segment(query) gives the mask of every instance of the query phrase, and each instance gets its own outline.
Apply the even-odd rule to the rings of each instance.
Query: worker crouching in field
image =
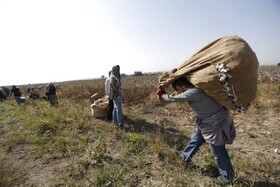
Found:
[[[225,145],[228,144],[232,144],[235,137],[235,128],[233,123],[233,119],[231,118],[227,109],[210,97],[202,90],[193,86],[187,79],[186,77],[181,77],[173,82],[172,87],[179,93],[176,95],[171,95],[165,92],[165,90],[161,88],[157,88],[157,93],[160,99],[163,99],[164,101],[175,102],[187,101],[196,114],[196,123],[197,127],[195,132],[192,136],[190,141],[184,150],[181,152],[180,156],[185,162],[187,166],[190,163],[191,159],[198,150],[203,143],[208,142],[215,159],[218,168],[221,176],[217,178],[219,183],[228,184],[234,181],[234,171],[227,151]]]
[[[34,88],[31,88],[30,94],[29,97],[30,99],[35,100],[40,99],[40,95],[39,91]]]
[[[20,99],[21,95],[22,95],[20,90],[17,86],[13,85],[10,92],[10,96],[14,95],[14,98],[17,104],[20,105],[21,104],[21,100]]]
[[[0,103],[4,101],[5,98],[6,100],[7,95],[2,87],[0,87]]]

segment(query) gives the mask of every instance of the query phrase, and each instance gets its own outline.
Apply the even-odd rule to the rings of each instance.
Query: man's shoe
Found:
[[[124,125],[122,124],[118,126],[120,127],[119,128],[122,130],[124,130]]]
[[[218,184],[223,185],[227,185],[232,184],[232,181],[226,178],[226,177],[222,175],[218,177],[217,176],[216,180]]]

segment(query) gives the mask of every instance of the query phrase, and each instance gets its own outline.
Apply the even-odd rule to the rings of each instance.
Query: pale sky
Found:
[[[212,41],[227,35],[238,35],[248,42],[257,55],[260,65],[275,65],[280,62],[280,0],[275,0],[0,0],[0,86],[16,84],[43,83],[92,78],[99,78],[103,75],[107,76],[113,65],[120,65],[122,73],[130,75],[136,71],[149,72],[168,71],[180,65],[193,54]]]

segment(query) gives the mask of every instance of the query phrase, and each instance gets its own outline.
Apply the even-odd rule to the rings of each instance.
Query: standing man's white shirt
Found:
[[[110,90],[110,77],[108,77],[105,81],[105,95],[108,96],[109,96]]]

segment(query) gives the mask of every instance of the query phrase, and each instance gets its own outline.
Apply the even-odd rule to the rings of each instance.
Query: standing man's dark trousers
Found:
[[[109,103],[107,117],[105,118],[109,121],[113,120],[112,119],[113,112],[114,106],[113,100],[109,99]]]

